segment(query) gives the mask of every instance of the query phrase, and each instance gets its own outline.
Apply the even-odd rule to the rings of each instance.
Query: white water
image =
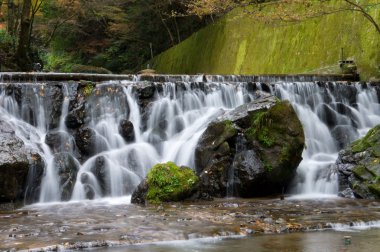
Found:
[[[137,81],[111,82],[97,85],[93,97],[88,103],[90,113],[88,126],[96,131],[95,154],[80,165],[71,199],[75,201],[85,199],[87,190],[94,192],[94,198],[117,197],[130,194],[153,165],[161,162],[172,161],[180,165],[194,167],[194,149],[208,123],[226,110],[232,109],[252,99],[243,83],[225,83],[222,76],[211,78],[219,82],[206,82],[206,92],[199,88],[191,88],[190,82],[185,81],[190,78],[184,77],[183,89],[176,90],[176,84],[171,82],[161,83],[163,91],[155,94],[155,101],[150,105],[150,112],[143,116],[137,96],[133,88]],[[338,85],[333,88],[319,87],[313,83],[277,83],[272,91],[282,99],[287,99],[291,101],[304,127],[307,147],[303,153],[303,160],[298,169],[294,193],[306,197],[337,195],[337,175],[329,171],[329,166],[335,162],[339,148],[331,133],[333,129],[341,127],[349,128],[344,144],[363,135],[372,127],[380,122],[380,108],[374,88],[362,89],[359,84],[355,88],[358,94],[355,100],[357,107],[353,107],[345,96],[337,94]],[[23,99],[21,109],[15,100],[15,95],[7,95],[4,87],[0,96],[0,119],[8,121],[16,129],[16,133],[27,145],[41,153],[46,164],[44,177],[41,185],[40,202],[52,202],[61,200],[62,190],[54,163],[54,153],[44,142],[48,131],[47,112],[49,108],[45,97],[40,94],[49,88],[44,84],[23,85]],[[124,119],[130,120],[134,124],[135,141],[127,144],[118,131],[119,122]],[[69,108],[69,93],[67,85],[63,85],[63,95],[62,113],[57,130],[73,138],[65,125],[64,120]],[[334,126],[326,126],[326,108],[334,115]],[[95,175],[97,168],[103,173],[104,183],[103,187]],[[75,156],[75,148],[71,145],[64,150]],[[339,110],[342,106],[348,110],[344,113]],[[98,163],[102,163],[101,169]]]
[[[344,146],[354,140],[365,135],[368,130],[380,123],[380,107],[376,92],[373,88],[364,89],[358,84],[353,87],[351,86],[344,87],[344,85],[331,84],[330,88],[320,87],[314,83],[282,83],[276,85],[276,94],[282,99],[290,100],[303,125],[306,139],[306,146],[302,155],[303,159],[297,170],[297,175],[293,192],[297,198],[306,198],[327,197],[336,196],[338,192],[338,185],[337,174],[330,168],[335,162],[338,155],[339,147],[333,137],[332,131],[344,130],[344,138],[340,140]],[[349,103],[349,97],[342,95],[345,88],[350,88],[357,91],[356,107]],[[325,121],[334,121],[333,125],[327,125]],[[348,111],[341,111],[343,107]]]

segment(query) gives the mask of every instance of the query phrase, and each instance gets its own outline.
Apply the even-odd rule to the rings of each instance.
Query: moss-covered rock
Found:
[[[132,194],[132,203],[143,204],[146,202],[154,204],[160,203],[162,202],[179,201],[183,200],[190,196],[195,190],[198,184],[198,179],[193,170],[187,167],[178,167],[173,161],[161,164],[157,164],[151,168],[146,177]]]
[[[345,149],[340,152],[336,165],[339,174],[340,196],[347,197],[354,197],[370,199],[380,199],[380,124],[369,131],[366,136],[354,142]]]
[[[293,177],[296,169],[302,159],[301,155],[304,147],[304,139],[303,128],[292,106],[286,101],[280,101],[271,96],[261,94],[260,98],[249,104],[244,105],[228,113],[210,124],[199,140],[195,153],[196,170],[200,177],[200,190],[202,194],[218,197],[225,197],[228,189],[232,188],[233,194],[245,197],[268,195],[281,192],[283,187],[287,186]]]

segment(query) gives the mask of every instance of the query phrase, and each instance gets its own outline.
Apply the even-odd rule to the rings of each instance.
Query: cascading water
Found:
[[[247,81],[238,82],[238,77],[228,78],[228,82],[221,76],[193,77],[185,76],[176,78],[163,77],[164,82],[148,83],[154,86],[154,96],[142,102],[141,98],[146,96],[145,82],[136,78],[132,80],[117,82],[105,82],[89,88],[85,93],[89,97],[81,97],[76,88],[78,84],[72,83],[49,84],[45,83],[25,84],[12,84],[18,87],[11,92],[7,85],[1,85],[0,106],[0,119],[11,123],[19,137],[31,148],[39,152],[45,163],[45,169],[39,192],[39,202],[46,202],[66,200],[80,200],[88,198],[115,197],[130,194],[153,165],[160,162],[173,161],[179,165],[194,167],[194,151],[198,140],[210,122],[222,113],[252,100],[252,84]],[[295,193],[313,194],[337,194],[337,180],[334,173],[329,173],[329,166],[335,162],[338,150],[351,141],[363,135],[372,127],[380,122],[380,109],[376,91],[373,87],[364,88],[360,85],[327,84],[319,86],[315,83],[278,83],[272,86],[272,92],[282,99],[287,99],[291,101],[304,127],[307,147],[303,153],[303,160],[298,169],[298,175],[295,182]],[[86,112],[85,122],[77,131],[67,126],[67,122],[71,111],[82,107]],[[120,131],[120,125],[124,122],[133,126],[133,132],[130,138],[126,138]],[[89,141],[86,150],[79,150],[78,141]],[[253,85],[265,90],[268,86],[257,83]],[[62,96],[59,103],[55,104],[56,96]],[[85,104],[76,104],[85,100]]]
[[[370,87],[364,89],[360,84],[352,85],[341,85],[330,83],[320,86],[313,83],[282,83],[275,86],[275,93],[282,99],[290,100],[294,107],[303,125],[306,138],[306,147],[303,152],[303,160],[299,165],[293,193],[309,197],[337,195],[338,191],[338,185],[337,174],[330,167],[335,161],[338,155],[338,151],[354,140],[365,135],[368,130],[380,123],[380,107],[375,89]]]

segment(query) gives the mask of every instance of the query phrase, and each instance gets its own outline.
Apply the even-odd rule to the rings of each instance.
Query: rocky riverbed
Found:
[[[255,236],[261,234],[272,234],[327,230],[334,228],[338,224],[353,226],[359,223],[367,224],[380,219],[380,201],[356,200],[337,198],[329,198],[316,200],[296,199],[288,198],[284,200],[276,199],[217,199],[213,201],[201,201],[159,205],[143,207],[130,204],[130,197],[115,199],[105,199],[101,201],[89,201],[53,204],[33,205],[10,211],[2,210],[0,214],[0,251],[14,250],[51,251],[66,249],[78,249],[96,247],[108,247],[164,241],[183,240],[211,237],[240,236]]]

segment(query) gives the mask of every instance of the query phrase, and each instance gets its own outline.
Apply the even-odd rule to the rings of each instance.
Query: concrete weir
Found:
[[[86,73],[59,73],[47,72],[49,73],[41,72],[0,72],[0,81],[4,82],[27,81],[66,81],[70,80],[77,81],[81,80],[94,81],[122,80],[139,81],[152,81],[156,82],[175,81],[184,81],[184,75],[145,74],[139,75],[100,74]],[[304,74],[294,74],[290,75],[282,74],[252,75],[216,75],[198,74],[196,75],[187,75],[187,80],[191,80],[195,82],[211,82],[215,81],[242,82],[301,82],[328,81],[359,81],[359,75],[345,74],[332,74],[326,75]]]

